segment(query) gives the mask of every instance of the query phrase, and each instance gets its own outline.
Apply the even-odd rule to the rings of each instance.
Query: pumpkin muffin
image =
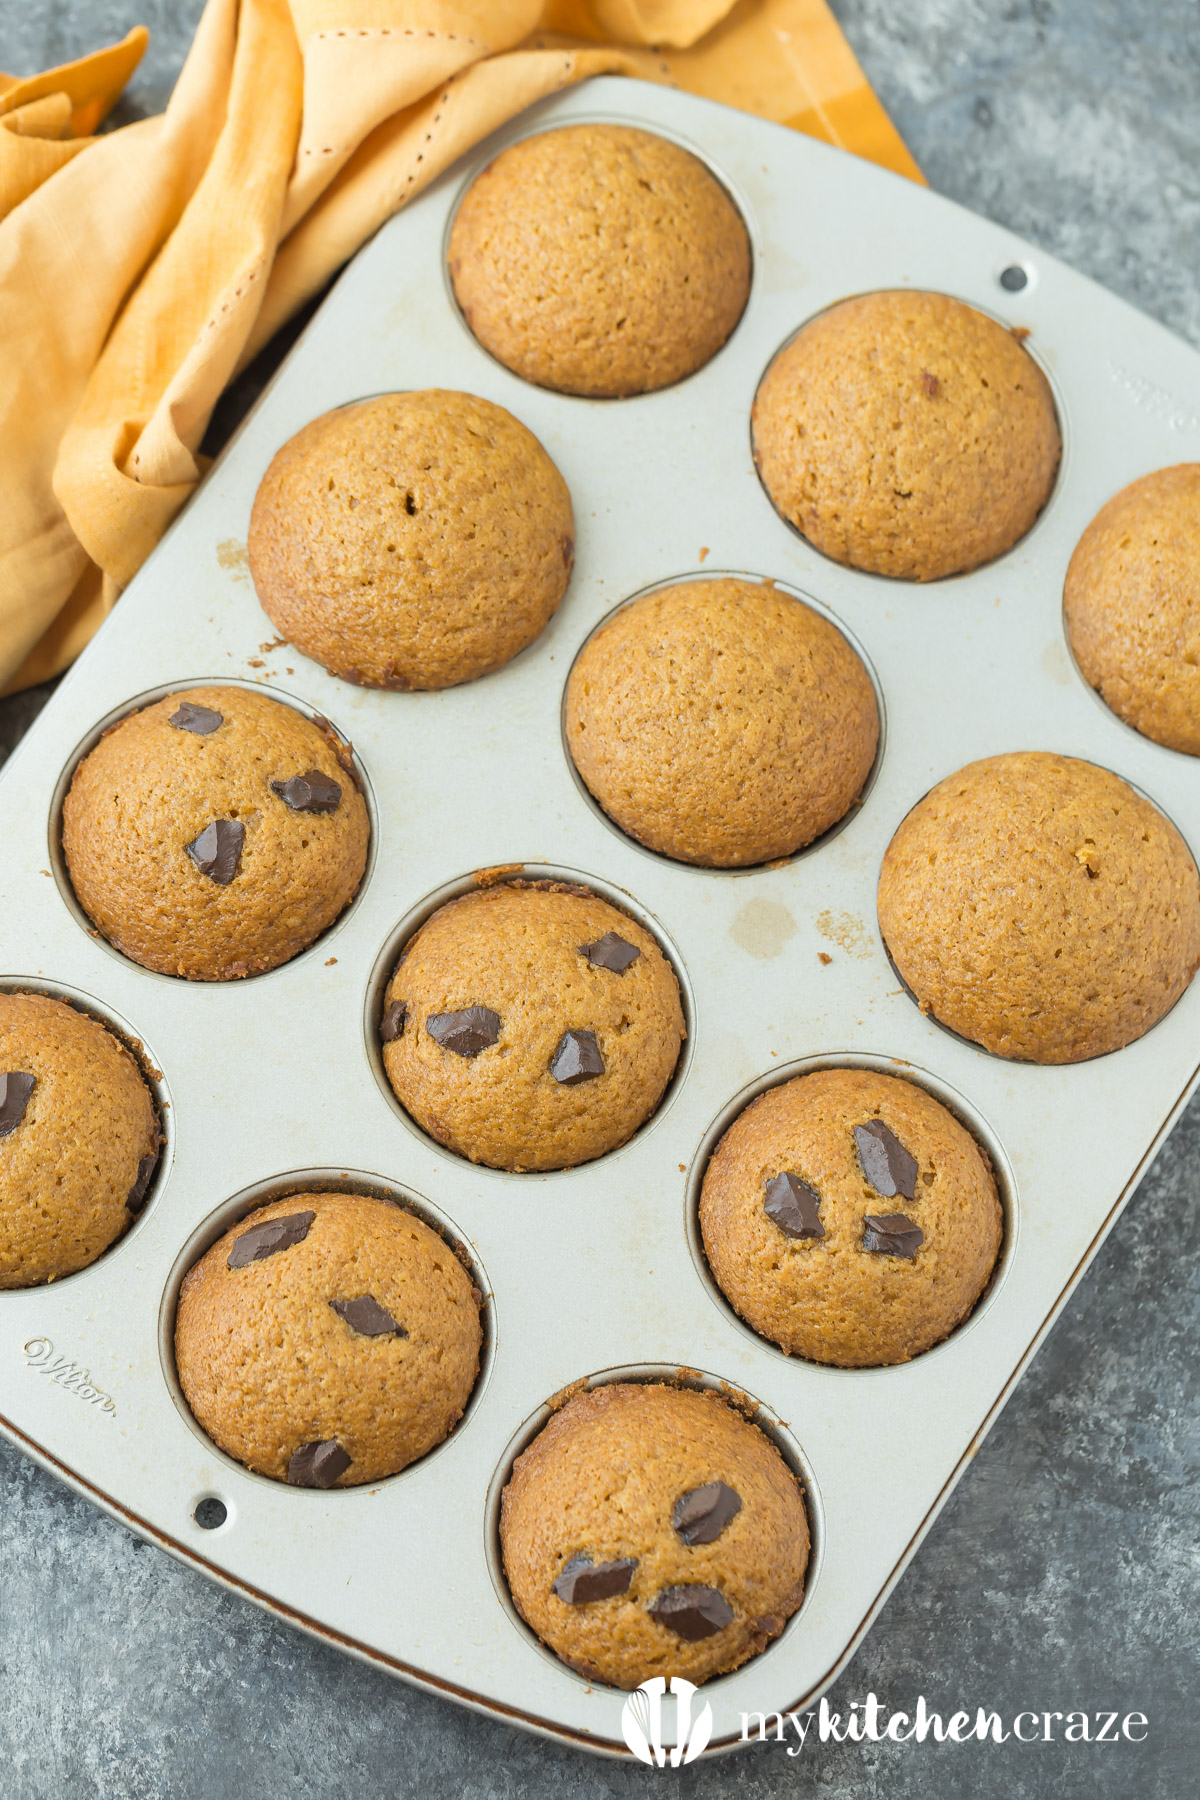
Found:
[[[801,1485],[765,1434],[716,1394],[660,1383],[618,1383],[579,1393],[556,1413],[515,1465],[501,1501],[501,1538],[504,1568],[514,1602],[531,1629],[566,1663],[586,1678],[630,1690],[653,1676],[680,1676],[697,1684],[742,1665],[779,1634],[801,1602],[811,1542]]]
[[[523,379],[565,393],[594,397],[628,396],[661,389],[701,369],[727,340],[744,310],[750,287],[750,246],[743,220],[725,191],[698,158],[658,135],[620,124],[582,124],[539,133],[505,149],[471,184],[454,221],[447,254],[455,293],[471,331],[488,352]]]
[[[564,596],[573,563],[574,529],[570,497],[562,477],[536,437],[506,410],[470,394],[435,389],[383,395],[324,414],[303,427],[273,458],[255,497],[248,538],[249,565],[260,603],[276,628],[304,654],[345,680],[377,689],[438,689],[475,679],[508,663],[540,634]]]
[[[503,883],[451,901],[434,913],[407,945],[387,989],[380,1029],[386,1075],[403,1108],[439,1143],[473,1161],[512,1171],[545,1171],[578,1165],[622,1145],[656,1109],[678,1060],[685,1031],[678,981],[653,936],[630,917],[584,888],[548,883]]]
[[[904,819],[884,854],[878,890],[879,925],[897,971],[927,1015],[1000,1056],[1051,1064],[1078,1062],[1130,1044],[1160,1019],[1187,988],[1200,962],[1200,883],[1192,856],[1177,830],[1154,806],[1113,773],[1081,760],[1050,753],[1022,752],[978,760],[938,784]]]
[[[120,952],[151,970],[196,980],[226,980],[271,970],[306,948],[339,916],[356,892],[365,869],[369,834],[367,811],[349,752],[331,728],[254,689],[210,687],[174,694],[122,719],[79,764],[64,804],[62,845],[78,902],[98,929]]]
[[[1070,642],[1083,676],[1117,715],[1144,735],[1172,749],[1200,756],[1200,462],[1162,469],[1128,485],[1102,508],[1083,534],[1069,564],[1064,591],[1065,621]]]
[[[1031,527],[1051,493],[1061,454],[1061,439],[1051,390],[1043,373],[1013,333],[950,295],[885,290],[845,301],[812,319],[776,356],[759,387],[752,413],[754,456],[762,480],[776,509],[821,552],[839,562],[880,575],[927,582],[970,570],[1008,551]]]
[[[973,1137],[939,1101],[909,1081],[859,1069],[831,1069],[799,1077],[771,1089],[749,1105],[724,1135],[705,1171],[699,1217],[708,1262],[725,1296],[752,1328],[792,1354],[829,1365],[863,1367],[904,1362],[938,1344],[971,1311],[991,1276],[1002,1240],[1002,1213],[990,1162]]]
[[[717,577],[658,590],[622,608],[592,635],[575,663],[567,687],[566,730],[571,756],[590,791],[621,829],[654,850],[690,863],[719,867],[757,864],[794,853],[838,822],[854,803],[874,762],[880,729],[875,695],[864,665],[839,631],[817,612],[767,583]]]
[[[444,1440],[461,1417],[477,1378],[482,1335],[479,1292],[447,1243],[415,1216],[388,1201],[355,1194],[304,1192],[262,1206],[225,1233],[184,1278],[174,1327],[176,1363],[181,1387],[196,1420],[219,1448],[258,1473],[305,1488],[351,1487],[394,1475]]]
[[[104,1025],[66,1003],[34,993],[4,992],[0,994],[0,1289],[22,1288],[53,1281],[91,1265],[127,1228],[146,1203],[159,1158],[161,1138],[155,1100],[132,1054]]]

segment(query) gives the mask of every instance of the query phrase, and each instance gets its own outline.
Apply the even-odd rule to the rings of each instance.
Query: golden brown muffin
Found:
[[[184,1395],[199,1424],[220,1448],[256,1472],[294,1485],[323,1488],[356,1486],[397,1473],[445,1439],[462,1415],[477,1377],[482,1336],[479,1292],[447,1243],[411,1213],[384,1200],[354,1194],[302,1192],[261,1207],[226,1232],[188,1273],[181,1288],[175,1327],[176,1365]]]
[[[92,1264],[126,1229],[145,1204],[158,1160],[161,1139],[155,1101],[131,1052],[99,1022],[63,1002],[32,993],[0,993],[0,1290],[50,1282]]]
[[[903,819],[884,856],[878,890],[879,926],[898,971],[923,1010],[939,1022],[1001,1056],[1052,1064],[1076,1062],[1114,1050],[1137,1039],[1166,1013],[1187,987],[1200,963],[1200,881],[1190,852],[1173,824],[1114,773],[1081,760],[1040,752],[1022,752],[976,761],[941,782]]]
[[[1070,562],[1063,594],[1068,636],[1083,675],[1114,712],[1144,735],[1170,748],[1200,756],[1200,462],[1162,469],[1130,484],[1106,504],[1083,533]]]
[[[663,1384],[620,1383],[582,1392],[560,1409],[516,1462],[502,1497],[501,1536],[505,1572],[515,1604],[525,1621],[564,1662],[589,1679],[630,1690],[652,1676],[681,1676],[697,1684],[741,1665],[777,1636],[800,1604],[809,1554],[809,1530],[801,1486],[767,1436],[716,1394]]]
[[[635,839],[673,858],[709,866],[742,866],[789,855],[832,827],[854,803],[873,764],[880,729],[874,691],[863,664],[839,631],[818,613],[768,584],[721,578],[694,581],[654,592],[621,609],[588,640],[570,673],[565,724],[570,752],[584,781],[606,812]]]
[[[622,1145],[655,1110],[676,1065],[685,1031],[678,981],[654,938],[633,919],[585,889],[550,883],[509,883],[477,891],[443,905],[408,943],[387,989],[381,1031],[386,1076],[402,1105],[438,1142],[475,1162],[513,1171],[541,1171],[574,1166]]]
[[[401,690],[442,688],[475,679],[506,664],[541,633],[566,591],[575,552],[573,514],[567,486],[537,438],[504,409],[470,394],[437,389],[385,395],[337,409],[310,422],[278,451],[257,490],[248,537],[249,563],[259,601],[276,627],[294,646],[335,675],[365,686]]]
[[[758,1332],[789,1352],[821,1363],[859,1367],[905,1362],[939,1342],[971,1311],[990,1278],[1003,1236],[1001,1208],[989,1161],[969,1132],[930,1094],[908,1081],[860,1069],[831,1069],[799,1077],[767,1091],[745,1109],[722,1137],[704,1176],[699,1213],[706,1254],[718,1284],[736,1311]]]
[[[1062,449],[1052,392],[1042,371],[1011,332],[961,301],[936,293],[885,290],[842,302],[810,321],[773,360],[756,394],[752,417],[755,461],[776,509],[823,554],[863,571],[913,580],[934,580],[972,569],[1007,551],[1029,530],[1051,493]]]
[[[368,815],[348,751],[323,719],[319,724],[267,695],[247,689],[211,687],[176,693],[128,716],[108,732],[77,767],[63,809],[63,845],[70,877],[80,904],[102,934],[122,953],[151,970],[196,980],[225,980],[271,970],[306,948],[336,919],[356,893],[365,868],[369,834]]]
[[[474,336],[505,366],[528,381],[567,393],[596,397],[626,396],[661,389],[698,370],[723,346],[744,311],[750,284],[750,248],[744,222],[726,192],[696,157],[661,137],[624,125],[582,124],[537,134],[505,149],[472,183],[453,222],[448,254],[455,294]]]

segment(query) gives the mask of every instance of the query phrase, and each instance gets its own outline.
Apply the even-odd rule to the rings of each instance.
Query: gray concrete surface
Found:
[[[10,1449],[0,1446],[0,1795],[5,1800],[379,1796],[497,1800],[517,1795],[618,1796],[653,1789],[688,1796],[765,1797],[809,1792],[840,1800],[1136,1795],[1138,1800],[1180,1800],[1194,1792],[1200,1745],[1193,1701],[1197,1660],[1197,1324],[1200,1317],[1200,1101],[1180,1124],[831,1699],[836,1710],[874,1689],[888,1706],[909,1711],[919,1692],[937,1709],[1145,1712],[1151,1724],[1144,1744],[808,1745],[795,1759],[774,1746],[671,1775],[599,1764],[458,1711],[310,1642],[144,1545]],[[1053,250],[1200,344],[1200,14],[1193,0],[834,0],[834,10],[934,186]],[[0,67],[22,73],[78,53],[144,18],[155,34],[150,53],[121,108],[125,118],[161,107],[201,7],[193,0],[0,0]],[[0,704],[0,756],[32,719],[39,694]],[[222,430],[237,416],[237,396],[222,411]]]

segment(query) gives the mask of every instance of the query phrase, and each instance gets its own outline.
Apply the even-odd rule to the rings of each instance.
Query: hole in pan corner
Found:
[[[591,1161],[606,1162],[621,1155],[660,1123],[686,1080],[695,1048],[696,1024],[695,1001],[686,965],[677,945],[659,921],[630,892],[596,876],[566,866],[538,861],[517,862],[477,871],[447,881],[410,909],[387,937],[374,962],[365,990],[363,1020],[364,1049],[379,1091],[395,1116],[417,1139],[451,1161],[482,1170],[505,1181],[528,1184],[545,1180],[562,1180],[587,1163],[561,1169],[538,1171],[510,1171],[472,1163],[430,1136],[405,1109],[389,1083],[383,1063],[379,1026],[384,1008],[384,996],[403,949],[433,914],[451,901],[507,880],[535,883],[551,882],[583,887],[633,919],[654,938],[677,978],[686,1034],[676,1065],[655,1110],[625,1143]]]
[[[206,1532],[218,1530],[230,1522],[231,1515],[227,1504],[217,1496],[209,1494],[201,1498],[193,1509],[193,1519],[198,1528]]]

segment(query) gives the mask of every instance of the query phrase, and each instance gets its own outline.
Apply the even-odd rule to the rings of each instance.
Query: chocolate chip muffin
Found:
[[[269,971],[304,950],[339,916],[356,892],[365,870],[369,833],[368,814],[348,750],[325,720],[313,720],[259,691],[212,686],[174,694],[124,718],[78,765],[63,807],[63,847],[77,900],[99,931],[122,953],[150,970],[195,980],[225,980]]]
[[[573,561],[574,529],[570,496],[560,474],[536,437],[506,410],[474,395],[436,389],[384,395],[320,415],[286,443],[271,462],[255,497],[248,539],[249,564],[260,603],[277,629],[297,648],[336,676],[371,688],[437,689],[475,679],[508,663],[541,633],[566,591]]]
[[[883,291],[845,301],[812,319],[774,359],[758,390],[752,416],[755,461],[776,510],[823,554],[859,570],[916,581],[934,580],[972,569],[1006,552],[1029,530],[1051,493],[1062,449],[1052,392],[1041,370],[1014,334],[963,302],[936,292]]]
[[[620,827],[648,847],[689,863],[725,867],[763,862],[796,852],[837,822],[853,804],[870,771],[878,744],[879,722],[874,692],[862,662],[838,630],[814,610],[766,583],[722,578],[692,581],[652,593],[621,609],[588,640],[570,673],[565,727],[571,755],[589,790]]]
[[[574,1166],[622,1145],[655,1110],[676,1065],[685,1031],[677,978],[654,938],[633,919],[586,889],[559,884],[513,882],[484,889],[443,905],[408,943],[387,989],[381,1027],[384,1066],[391,1086],[407,1112],[440,1143],[475,1162],[512,1171],[542,1171]]]
[[[505,366],[528,381],[566,393],[595,397],[628,396],[663,388],[702,368],[726,341],[744,310],[750,286],[750,247],[743,220],[723,188],[696,157],[661,137],[621,124],[582,124],[540,133],[507,148],[474,180],[456,215],[447,252],[455,294],[474,336]]]
[[[127,1228],[146,1203],[159,1158],[161,1138],[155,1100],[132,1054],[106,1027],[67,1003],[33,993],[0,991],[0,1289],[22,1288],[53,1281],[91,1265]]]
[[[1050,1064],[1077,1062],[1121,1047],[1141,1036],[1175,1004],[1200,964],[1200,881],[1189,849],[1171,822],[1115,774],[1086,762],[1050,753],[1026,752],[991,757],[969,765],[940,783],[905,817],[884,855],[878,890],[879,925],[898,972],[926,1014],[1001,1056]]]
[[[760,1652],[800,1606],[809,1554],[809,1532],[802,1488],[767,1435],[714,1393],[657,1383],[619,1383],[582,1392],[562,1406],[516,1463],[502,1497],[501,1538],[505,1572],[515,1604],[524,1620],[561,1659],[586,1678],[630,1690],[652,1676],[681,1676],[697,1684],[735,1668]]]
[[[184,1396],[199,1424],[221,1449],[256,1472],[296,1486],[327,1489],[373,1482],[397,1473],[444,1440],[462,1415],[477,1378],[481,1344],[480,1293],[450,1247],[422,1221],[391,1202],[355,1194],[305,1191],[263,1206],[226,1232],[184,1278],[175,1325],[175,1361]]]
[[[1200,756],[1200,462],[1162,469],[1128,485],[1102,508],[1082,535],[1068,567],[1064,593],[1065,625],[1082,674],[1115,713],[1141,733],[1172,749]]]
[[[745,1109],[721,1139],[704,1175],[699,1218],[709,1265],[727,1299],[752,1328],[790,1353],[825,1364],[860,1367],[906,1362],[942,1340],[971,1311],[989,1281],[1002,1241],[1002,1212],[989,1160],[970,1133],[929,1093],[909,1081],[861,1069],[830,1069],[801,1076],[767,1091]]]

